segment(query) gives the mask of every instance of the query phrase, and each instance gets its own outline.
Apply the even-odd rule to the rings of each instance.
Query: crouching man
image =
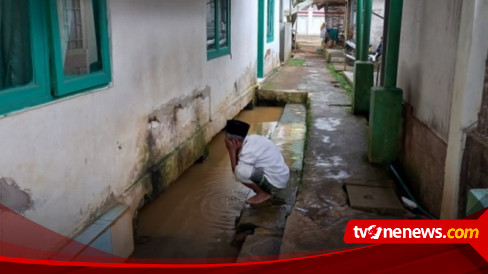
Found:
[[[238,120],[228,120],[225,129],[226,134],[225,143],[227,149],[229,153],[232,170],[237,180],[254,191],[257,194],[245,201],[250,204],[260,204],[270,199],[272,190],[285,188],[289,177],[289,169],[284,160],[278,147],[271,141],[268,138],[255,134],[247,136],[250,125],[246,123]]]

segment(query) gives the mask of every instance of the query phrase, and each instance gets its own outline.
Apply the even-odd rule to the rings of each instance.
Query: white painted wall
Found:
[[[384,10],[385,0],[373,0],[372,10],[373,12],[371,19],[371,23],[370,42],[373,46],[374,51],[379,44],[383,35],[384,17]],[[356,39],[356,23],[357,15],[356,11],[357,5],[357,0],[350,1],[350,5],[352,5],[350,18],[351,22],[351,26],[354,32],[354,39]]]
[[[398,75],[398,86],[404,90],[404,100],[413,106],[414,115],[425,124],[443,140],[447,142],[455,68],[461,9],[462,1],[452,0],[411,0],[404,1]]]
[[[384,0],[374,0],[373,3],[372,10],[373,12],[371,22],[370,44],[372,44],[374,51],[377,48],[381,41],[381,37],[383,36],[384,16]]]
[[[325,21],[323,12],[319,14],[314,12],[318,12],[317,7],[314,5],[304,11],[307,11],[307,14],[300,13],[298,14],[296,24],[297,34],[302,35],[320,35],[320,28],[324,21]],[[324,11],[322,8],[320,11]]]
[[[205,1],[195,0],[178,1],[168,0],[108,0],[113,82],[110,87],[59,100],[5,117],[0,117],[0,168],[0,177],[13,178],[20,188],[31,194],[34,207],[24,213],[26,217],[57,232],[69,236],[75,232],[109,200],[118,199],[137,179],[143,171],[141,162],[147,156],[144,150],[148,128],[148,116],[157,109],[177,103],[181,98],[193,96],[195,90],[210,89],[210,96],[201,103],[209,108],[206,121],[199,121],[200,126],[208,122],[210,113],[211,136],[223,127],[226,117],[217,112],[225,108],[235,108],[225,113],[237,113],[239,106],[233,104],[243,93],[255,83],[257,52],[257,1],[232,0],[232,54],[207,61],[206,44],[206,10]],[[172,127],[172,131],[162,131],[164,136],[159,140],[161,147],[180,143],[195,129],[188,125],[195,125],[195,115],[184,104],[178,118],[185,122]],[[279,16],[277,16],[275,42],[268,46],[279,59]]]
[[[454,81],[453,97],[451,108],[450,124],[447,156],[446,160],[444,186],[441,213],[441,218],[457,218],[458,203],[457,203],[459,192],[459,181],[464,150],[465,131],[477,122],[480,109],[485,73],[485,61],[487,57],[488,47],[488,0],[476,0],[474,1],[463,1],[462,14],[460,26],[460,33],[458,43],[458,48],[456,56],[456,69]]]
[[[404,99],[413,106],[414,115],[427,126],[447,144],[447,153],[444,172],[444,184],[441,212],[441,218],[457,218],[460,172],[464,147],[465,131],[477,122],[484,81],[484,71],[488,48],[488,0],[459,1],[451,0],[446,1],[436,0],[429,1],[413,0],[404,2],[399,67],[398,86],[404,90]]]
[[[265,35],[264,42],[265,42],[264,49],[264,59],[265,57],[264,66],[264,74],[267,75],[272,72],[274,68],[278,67],[280,64],[280,24],[279,20],[280,16],[280,1],[274,1],[275,5],[274,12],[275,12],[274,19],[274,40],[268,43],[266,39],[266,23],[268,19],[267,12],[265,12],[265,26],[264,24],[265,29],[264,34]],[[267,11],[267,7],[268,1],[265,1],[265,11]]]

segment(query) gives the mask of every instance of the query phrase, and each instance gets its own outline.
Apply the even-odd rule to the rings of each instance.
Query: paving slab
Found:
[[[348,195],[351,208],[364,210],[366,211],[377,212],[381,214],[386,214],[393,215],[402,216],[404,212],[404,209],[395,192],[394,189],[386,187],[378,187],[354,185],[346,185]]]
[[[343,184],[348,185],[367,186],[372,187],[388,187],[392,188],[396,185],[392,179],[374,180],[369,180],[361,178],[351,178],[343,180]]]
[[[303,124],[306,118],[306,109],[304,105],[302,104],[292,104],[288,103],[285,107],[285,108],[279,122],[281,124]]]
[[[271,91],[280,90],[299,90],[298,85],[301,81],[302,78],[307,76],[307,71],[303,69],[305,67],[295,66],[281,66],[279,73],[275,73],[268,77],[265,82],[261,84],[261,88],[259,89]],[[281,72],[286,72],[286,75],[285,75]]]

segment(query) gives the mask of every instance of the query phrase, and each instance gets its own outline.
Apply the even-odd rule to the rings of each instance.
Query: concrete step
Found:
[[[332,57],[329,62],[334,63],[343,63],[345,62],[345,58],[343,57]]]

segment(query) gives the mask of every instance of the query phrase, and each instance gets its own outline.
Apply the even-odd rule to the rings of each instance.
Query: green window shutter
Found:
[[[267,2],[268,8],[267,19],[267,42],[269,43],[274,41],[274,16],[275,12],[274,11],[275,5],[275,1],[273,0],[268,0]]]
[[[16,110],[45,102],[50,100],[49,87],[49,82],[47,76],[44,72],[49,71],[46,56],[45,33],[43,27],[43,20],[42,15],[44,8],[42,1],[30,0],[4,0],[0,2],[0,26],[3,30],[0,35],[0,115]]]
[[[54,96],[62,96],[78,92],[99,86],[108,84],[111,80],[111,76],[109,50],[106,1],[104,0],[49,0],[49,5],[51,28],[51,53],[53,57],[53,73],[52,78]]]

